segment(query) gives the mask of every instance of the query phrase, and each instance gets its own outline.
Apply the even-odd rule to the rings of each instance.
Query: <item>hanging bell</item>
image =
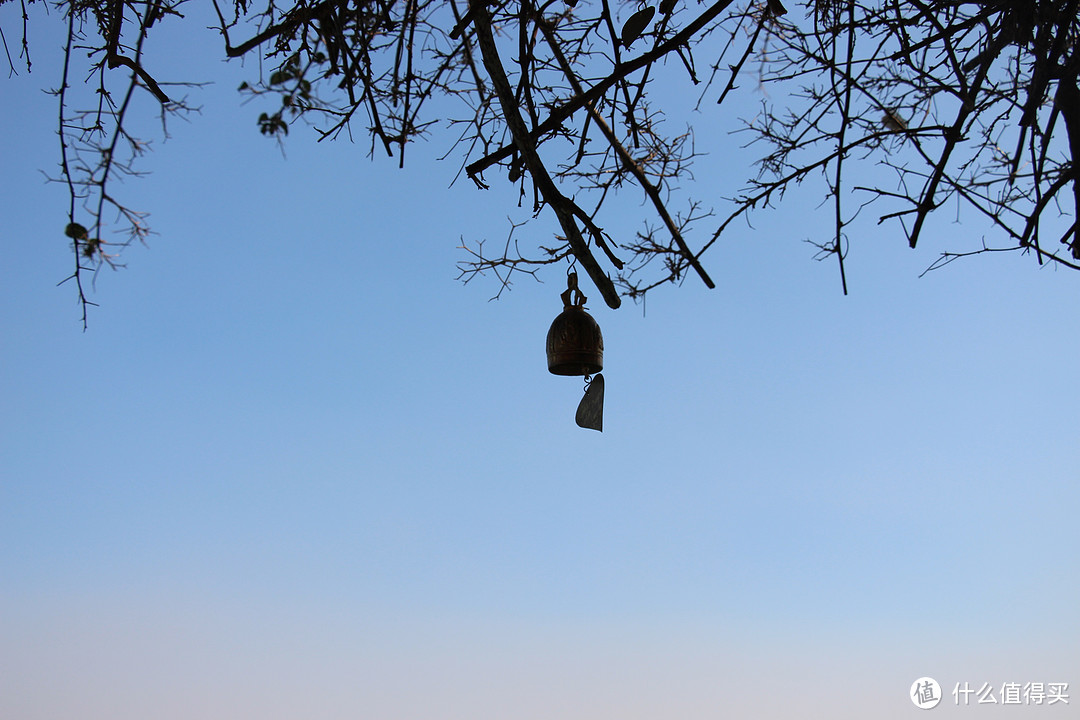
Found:
[[[553,374],[565,376],[588,376],[603,370],[603,341],[599,324],[582,308],[587,298],[577,289],[577,273],[568,273],[568,289],[561,295],[564,305],[563,311],[553,322],[547,334],[546,346],[549,371]]]

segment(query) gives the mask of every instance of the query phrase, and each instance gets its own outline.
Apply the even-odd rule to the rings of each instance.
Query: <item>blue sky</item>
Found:
[[[805,238],[830,222],[809,190],[737,228],[703,258],[718,287],[709,292],[694,278],[616,311],[589,302],[605,336],[607,399],[603,435],[572,423],[582,381],[547,374],[542,343],[560,306],[563,268],[517,283],[496,302],[494,279],[456,282],[461,240],[502,242],[516,213],[511,192],[456,183],[444,136],[410,148],[408,162],[366,157],[367,142],[317,144],[303,126],[293,128],[284,155],[256,131],[257,104],[244,106],[234,89],[255,70],[218,62],[219,40],[162,34],[159,62],[216,83],[191,95],[203,114],[173,126],[143,165],[153,174],[123,186],[133,205],[150,210],[157,237],[125,254],[127,269],[98,276],[88,332],[82,332],[73,287],[55,285],[69,273],[64,189],[41,181],[57,160],[54,99],[39,91],[57,82],[58,21],[33,27],[35,69],[0,84],[4,262],[0,274],[0,717],[11,719],[368,718],[905,718],[921,715],[906,697],[916,677],[934,676],[948,692],[958,683],[1067,682],[1080,689],[1080,456],[1080,393],[1072,369],[1080,352],[1080,277],[1013,256],[982,256],[918,277],[938,254],[987,229],[940,216],[914,253],[890,228],[867,222],[847,261],[851,295],[843,297],[834,262],[814,263]],[[702,113],[697,187],[735,190],[739,138],[701,130],[715,120]],[[935,716],[1074,718],[1080,696],[1051,707],[956,707],[948,695]],[[645,210],[631,197],[607,232],[632,234]],[[545,218],[518,231],[529,243],[545,242],[553,227]],[[0,19],[9,30],[17,14],[5,4]]]

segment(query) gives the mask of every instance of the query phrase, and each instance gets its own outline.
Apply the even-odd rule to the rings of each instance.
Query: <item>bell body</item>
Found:
[[[549,371],[554,374],[568,376],[581,376],[595,374],[603,369],[603,341],[599,325],[586,311],[579,306],[564,307],[563,312],[554,320],[548,332],[546,344]]]

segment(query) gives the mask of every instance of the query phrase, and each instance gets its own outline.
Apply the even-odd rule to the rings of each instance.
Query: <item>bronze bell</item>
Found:
[[[595,374],[603,370],[603,340],[599,324],[582,308],[587,298],[577,289],[577,273],[569,273],[568,278],[568,289],[561,295],[564,305],[563,311],[553,322],[547,334],[546,346],[549,371],[553,374],[567,376],[582,376]]]

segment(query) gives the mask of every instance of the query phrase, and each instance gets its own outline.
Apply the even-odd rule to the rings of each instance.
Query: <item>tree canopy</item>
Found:
[[[476,246],[462,266],[463,280],[492,270],[503,284],[512,274],[567,260],[579,265],[612,309],[665,283],[692,278],[712,288],[706,254],[736,221],[761,208],[778,205],[789,188],[808,182],[821,184],[834,221],[814,243],[824,258],[835,257],[845,293],[849,223],[869,209],[913,249],[920,242],[928,216],[945,206],[974,212],[994,225],[994,234],[938,254],[931,268],[972,253],[1009,251],[1080,270],[1080,180],[1075,160],[1080,151],[1079,0],[813,0],[789,10],[778,0],[623,0],[291,0],[285,3],[211,0],[225,58],[258,57],[266,70],[239,88],[270,103],[258,117],[259,132],[281,140],[295,122],[308,122],[322,139],[367,134],[371,153],[385,153],[404,165],[409,146],[440,121],[453,130],[463,175],[480,189],[510,182],[535,214],[552,213],[561,231],[548,242],[526,249],[511,241],[495,256]],[[74,251],[73,279],[86,315],[85,273],[116,262],[119,250],[149,233],[145,212],[129,207],[112,191],[117,177],[138,172],[134,164],[146,146],[129,131],[133,95],[148,92],[165,117],[190,110],[181,92],[187,78],[160,78],[144,53],[160,25],[188,22],[186,0],[63,0],[55,3],[67,26],[62,76],[56,79],[60,172],[70,196],[66,229]],[[759,157],[740,191],[728,197],[705,197],[690,183],[695,151],[693,126],[671,131],[655,88],[660,71],[678,68],[699,98],[702,117],[721,112],[740,81],[761,84],[761,108],[744,126]],[[21,9],[21,27],[0,27],[11,72],[32,68],[35,0],[0,0]],[[642,193],[646,200],[636,237],[615,239],[604,231],[611,199],[618,191]],[[124,240],[105,241],[105,227],[120,224]]]

